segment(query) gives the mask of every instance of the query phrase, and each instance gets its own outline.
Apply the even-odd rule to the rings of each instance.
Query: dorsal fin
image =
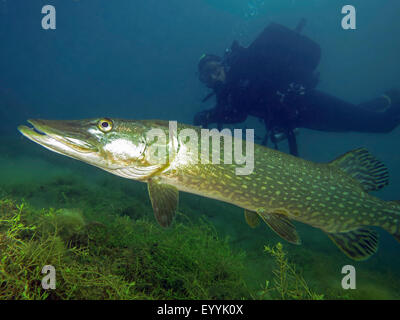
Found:
[[[375,191],[381,189],[389,183],[389,177],[388,170],[385,165],[373,156],[364,148],[359,148],[343,155],[329,163],[331,165],[336,166],[348,174],[359,182],[365,191]]]

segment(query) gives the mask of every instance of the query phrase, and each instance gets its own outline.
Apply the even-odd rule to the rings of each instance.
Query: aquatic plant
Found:
[[[208,224],[177,223],[168,230],[163,230],[152,222],[142,219],[134,221],[127,217],[117,216],[105,223],[99,223],[95,221],[86,222],[81,211],[46,209],[36,211],[24,203],[20,205],[10,199],[2,199],[0,203],[0,299],[236,299],[250,296],[242,278],[244,254],[232,252],[226,240],[219,239],[214,229]],[[44,290],[41,285],[42,269],[44,265],[53,265],[56,271],[56,290]]]
[[[275,269],[272,271],[274,276],[272,283],[270,281],[266,281],[265,285],[259,293],[260,297],[276,298],[285,300],[289,299],[304,300],[323,300],[324,295],[315,293],[311,290],[303,277],[297,269],[296,271],[296,265],[288,261],[287,254],[283,249],[282,243],[278,242],[275,247],[269,246],[268,245],[264,247],[265,252],[271,255],[275,260]]]
[[[9,200],[0,200],[1,221],[0,219],[0,299],[66,299],[70,298],[79,299],[94,299],[98,298],[111,299],[123,299],[144,296],[131,291],[132,284],[126,283],[122,278],[106,272],[99,264],[93,265],[81,262],[90,255],[86,248],[68,248],[56,232],[38,235],[38,226],[26,224],[23,214],[27,214],[25,204],[18,205]],[[43,289],[41,285],[41,280],[44,276],[41,272],[44,265],[54,265],[57,271],[57,289],[48,291]]]

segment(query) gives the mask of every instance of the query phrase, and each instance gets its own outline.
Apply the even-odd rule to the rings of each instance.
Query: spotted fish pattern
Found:
[[[191,146],[179,136],[179,130],[192,129],[200,136],[200,128],[179,124],[175,133],[171,135],[168,121],[142,121],[118,119],[100,118],[94,119],[64,121],[44,120],[29,120],[34,129],[20,125],[19,130],[28,138],[50,150],[96,166],[113,174],[147,183],[154,214],[160,225],[167,227],[171,224],[178,205],[179,191],[187,192],[233,204],[244,209],[245,221],[253,228],[262,220],[281,237],[294,244],[300,244],[301,240],[292,221],[304,223],[321,230],[349,257],[356,260],[365,260],[378,250],[378,234],[373,227],[381,227],[400,241],[400,205],[398,201],[384,201],[370,194],[388,184],[389,178],[387,167],[363,148],[351,151],[328,163],[316,163],[292,156],[254,143],[254,169],[249,175],[238,175],[236,169],[242,166],[234,163],[224,165],[225,139],[221,135],[218,147],[220,154],[219,164],[206,164],[199,161],[200,146]],[[168,152],[168,161],[157,163],[149,161],[149,147],[156,144],[163,144]],[[155,129],[165,132],[168,138],[164,141],[149,139],[146,133]],[[244,141],[242,150],[246,150],[246,141]]]

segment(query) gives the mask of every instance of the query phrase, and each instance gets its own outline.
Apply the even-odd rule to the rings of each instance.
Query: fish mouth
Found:
[[[23,125],[18,126],[18,130],[26,137],[32,141],[54,152],[69,156],[75,158],[80,158],[79,155],[95,152],[99,149],[89,142],[88,142],[84,134],[78,130],[79,128],[68,126],[68,121],[46,120],[30,120],[26,121],[33,126],[30,127]]]

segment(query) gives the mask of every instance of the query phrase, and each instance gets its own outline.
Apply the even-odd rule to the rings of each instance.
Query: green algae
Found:
[[[36,211],[25,204],[20,204],[8,199],[2,199],[0,203],[0,299],[237,299],[250,296],[242,278],[244,254],[232,252],[226,240],[220,239],[214,229],[208,224],[176,223],[173,227],[166,231],[146,219],[134,220],[126,216],[118,216],[104,224],[96,221],[85,222],[81,211],[66,209]],[[53,265],[56,271],[57,286],[55,290],[44,290],[41,285],[41,279],[45,276],[40,272],[45,265]]]

